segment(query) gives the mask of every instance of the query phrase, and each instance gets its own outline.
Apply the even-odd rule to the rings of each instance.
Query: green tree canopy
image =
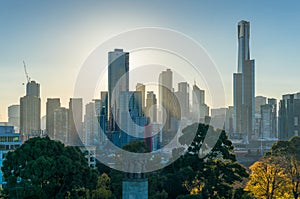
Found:
[[[14,151],[7,153],[2,168],[4,179],[7,183],[3,188],[4,194],[9,198],[64,198],[68,196],[71,197],[78,190],[92,190],[96,188],[97,182],[97,173],[89,167],[85,158],[80,149],[76,147],[66,146],[60,142],[48,139],[48,137],[44,138],[36,137],[30,139],[27,141]]]
[[[193,198],[223,198],[230,198],[234,196],[235,186],[236,183],[240,183],[243,179],[248,177],[248,174],[245,168],[236,161],[236,157],[233,153],[233,147],[224,130],[215,130],[213,127],[203,124],[196,123],[185,128],[182,135],[179,140],[182,146],[191,141],[191,135],[195,134],[192,141],[184,155],[163,170],[164,175],[168,176],[164,186],[163,187],[168,193],[168,198],[175,198],[180,195],[191,194],[198,194],[199,196]],[[174,179],[171,185],[168,179]]]
[[[99,176],[98,177],[97,185],[96,190],[93,190],[92,193],[92,199],[96,198],[99,199],[108,199],[113,198],[112,191],[110,189],[110,180],[109,176],[105,173],[104,173]]]
[[[122,149],[123,149],[129,152],[140,153],[146,153],[151,151],[148,149],[143,141],[134,141],[129,143],[125,145],[124,145]]]

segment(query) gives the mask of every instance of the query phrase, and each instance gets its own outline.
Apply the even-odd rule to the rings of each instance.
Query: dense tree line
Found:
[[[64,146],[63,143],[52,140],[47,137],[44,138],[36,137],[30,139],[27,141],[14,151],[9,152],[6,154],[2,169],[4,179],[6,183],[3,187],[2,194],[2,198],[85,198],[92,197],[96,192],[100,182],[98,181],[104,178],[104,176],[97,177],[97,171],[90,168],[83,154],[78,147]]]
[[[62,143],[45,138],[31,138],[20,147],[13,152],[8,153],[2,169],[6,183],[2,192],[3,197],[12,198],[92,198],[115,199],[121,198],[122,194],[122,182],[126,173],[109,168],[98,161],[97,165],[98,171],[93,170],[89,168],[83,155],[79,149],[75,147],[64,146]],[[169,199],[177,198],[181,199],[194,198],[247,198],[247,192],[243,191],[243,182],[248,176],[246,169],[237,162],[233,150],[232,144],[223,130],[216,130],[207,125],[195,123],[183,130],[183,134],[179,140],[182,147],[173,149],[172,153],[174,158],[174,162],[160,170],[144,174],[149,180],[149,198],[154,199]],[[138,153],[143,153],[149,151],[143,142],[135,142],[129,144],[124,147],[125,150]],[[155,156],[147,164],[161,164],[161,156]],[[188,146],[187,147],[187,143],[192,143]]]

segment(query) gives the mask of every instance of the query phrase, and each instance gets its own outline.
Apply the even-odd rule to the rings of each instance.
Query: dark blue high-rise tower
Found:
[[[118,103],[119,93],[122,91],[129,91],[129,53],[125,51],[124,53],[122,49],[116,49],[113,51],[108,53],[108,110],[109,130],[113,131],[118,130],[118,128],[114,120],[118,117]]]

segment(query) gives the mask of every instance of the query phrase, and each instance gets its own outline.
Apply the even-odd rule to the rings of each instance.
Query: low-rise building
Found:
[[[10,151],[13,150],[14,150],[22,144],[22,142],[20,138],[20,134],[15,133],[14,128],[14,126],[0,126],[0,186],[1,186],[6,183],[3,180],[1,168],[3,164],[3,160],[5,159],[5,154]]]

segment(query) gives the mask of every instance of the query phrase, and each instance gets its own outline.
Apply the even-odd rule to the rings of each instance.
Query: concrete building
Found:
[[[267,97],[261,96],[256,96],[255,99],[255,116],[254,129],[254,136],[252,136],[253,139],[257,139],[261,138],[262,134],[261,133],[262,128],[261,117],[261,106],[266,105],[267,103]]]
[[[234,121],[234,133],[239,134],[241,134],[242,130],[242,92],[242,74],[240,73],[237,73],[233,74],[233,83],[234,89],[233,87],[234,96],[233,101],[234,99],[234,112],[233,117]]]
[[[23,141],[25,141],[29,138],[31,137],[38,136],[41,134],[41,109],[40,90],[39,92],[40,87],[39,84],[34,81],[32,81],[27,83],[26,90],[26,94],[25,96],[20,98],[20,133]]]
[[[59,108],[60,108],[61,104],[60,103],[60,99],[58,98],[48,98],[46,104],[46,133],[49,137],[53,139],[54,137],[54,111]]]
[[[300,116],[300,93],[297,93],[293,94],[287,94],[282,96],[282,98],[279,103],[279,116],[278,114],[279,138],[281,140],[287,140],[294,136],[299,136],[300,128],[299,120]]]
[[[187,118],[190,117],[190,110],[189,103],[190,105],[189,98],[189,84],[186,82],[182,82],[178,83],[178,91],[174,93],[179,101],[180,106],[181,110],[181,117]]]
[[[8,107],[8,121],[9,125],[10,125],[14,126],[15,130],[15,132],[19,133],[20,123],[20,105],[12,105]]]
[[[40,84],[39,84],[34,81],[31,81],[27,83],[26,86],[26,96],[35,96],[40,97]]]
[[[278,138],[277,129],[277,100],[273,98],[266,99],[268,98],[261,96],[257,96],[255,99],[256,105],[255,103],[256,108],[255,109],[260,112],[259,113],[255,113],[255,119],[254,134],[251,138],[255,140],[260,139],[273,139]]]
[[[268,103],[271,107],[271,118],[270,123],[271,127],[270,130],[271,128],[270,134],[271,138],[278,138],[278,130],[277,125],[278,127],[277,108],[277,100],[274,98],[269,98],[268,101]]]
[[[162,144],[164,145],[168,143],[173,139],[177,132],[176,131],[179,121],[181,118],[181,112],[179,100],[178,100],[173,91],[173,72],[169,69],[166,70],[161,72],[159,76],[159,84],[158,88],[159,94],[159,105],[158,118],[158,123],[163,124],[162,131]]]
[[[84,126],[85,135],[84,138],[84,143],[85,145],[89,145],[91,146],[99,143],[100,141],[100,125],[98,119],[100,116],[100,109],[102,105],[102,104],[101,100],[94,100],[94,102],[92,102],[88,103],[85,107]]]
[[[83,127],[82,123],[83,111],[83,103],[82,98],[71,98],[69,102],[69,111],[68,115],[69,123],[68,121],[69,129],[69,139],[68,141],[70,145],[82,145],[83,135]]]
[[[53,115],[53,139],[63,142],[64,144],[68,144],[69,136],[69,110],[63,107],[62,107],[55,109]]]
[[[136,91],[137,91],[141,92],[142,96],[142,109],[144,113],[145,105],[145,99],[146,95],[145,97],[146,93],[146,86],[140,83],[137,83],[136,87]]]
[[[255,93],[255,71],[254,60],[250,60],[250,49],[249,45],[250,31],[250,23],[246,21],[240,21],[238,24],[238,72],[233,74],[234,93],[233,97],[234,101],[234,129],[235,133],[239,134],[243,134],[249,141],[254,133],[255,113],[255,103],[254,99]]]
[[[148,91],[147,94],[146,104],[145,111],[145,116],[148,118],[149,122],[150,123],[157,122],[157,100],[156,96],[153,91]]]
[[[260,139],[261,137],[261,113],[256,113],[255,115],[255,119],[254,132],[254,136],[252,137],[255,141],[255,139]]]
[[[199,123],[199,119],[203,124],[205,121],[205,119],[208,115],[209,117],[209,108],[205,103],[205,91],[200,89],[196,84],[194,84],[192,92],[192,116],[194,121],[196,119]]]
[[[276,138],[276,109],[274,105],[270,104],[266,104],[261,106],[261,133],[260,138],[268,139],[269,138]]]
[[[42,132],[46,132],[46,115],[45,115],[41,117],[41,130]]]
[[[267,98],[263,96],[256,96],[255,99],[255,113],[257,114],[261,114],[261,106],[266,104],[267,100]]]
[[[222,121],[224,124],[223,129],[228,133],[232,133],[232,110],[230,114],[230,112],[229,108],[214,108],[216,109],[211,109],[211,119],[215,121],[216,123],[220,124]]]
[[[162,123],[164,118],[162,110],[164,109],[166,112],[166,116],[167,116],[165,125],[166,129],[170,129],[170,123],[171,117],[169,117],[171,114],[171,110],[170,103],[169,105],[173,92],[173,74],[170,68],[165,71],[163,71],[160,73],[158,82],[159,82],[158,88],[159,94],[159,106],[161,111],[158,113],[162,114],[158,117],[159,121],[158,122]]]

